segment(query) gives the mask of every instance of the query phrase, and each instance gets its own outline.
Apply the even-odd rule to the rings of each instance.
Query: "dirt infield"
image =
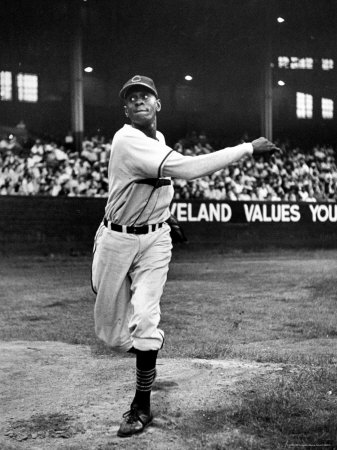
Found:
[[[0,450],[11,450],[87,450],[135,449],[154,450],[284,450],[288,448],[320,448],[337,449],[337,359],[336,293],[337,289],[337,253],[333,251],[277,252],[240,254],[175,252],[162,302],[162,327],[165,331],[165,345],[159,356],[158,375],[153,392],[154,423],[141,435],[125,439],[116,438],[116,432],[122,415],[128,408],[135,389],[135,364],[133,355],[116,355],[95,337],[93,318],[94,296],[89,287],[91,256],[50,255],[45,257],[23,256],[7,256],[0,259]]]
[[[199,443],[181,432],[181,421],[193,421],[193,416],[200,411],[215,411],[224,407],[224,400],[229,402],[235,393],[234,384],[257,374],[283,370],[279,365],[230,360],[226,361],[216,360],[158,359],[158,374],[153,393],[154,423],[142,435],[124,439],[116,438],[116,432],[123,412],[127,409],[134,390],[133,376],[134,362],[131,357],[120,357],[114,358],[93,356],[89,347],[71,345],[58,342],[34,342],[17,341],[1,343],[0,384],[2,403],[2,412],[0,420],[0,449],[103,449],[118,448],[160,450],[202,448],[202,435]],[[222,429],[224,445],[226,441],[226,429]]]

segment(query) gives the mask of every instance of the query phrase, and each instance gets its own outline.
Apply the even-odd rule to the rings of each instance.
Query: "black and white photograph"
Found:
[[[0,450],[321,450],[337,449],[337,0],[1,0],[0,23]]]

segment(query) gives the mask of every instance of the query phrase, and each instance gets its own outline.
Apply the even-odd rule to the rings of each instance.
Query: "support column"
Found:
[[[272,52],[272,35],[273,29],[272,25],[273,17],[273,0],[268,0],[265,7],[266,8],[265,13],[266,28],[265,39],[265,48],[264,50],[265,54],[263,72],[263,85],[262,89],[263,93],[262,109],[261,114],[261,127],[262,135],[271,141],[273,140],[273,81]]]
[[[84,112],[83,89],[83,73],[82,50],[82,1],[72,0],[71,13],[72,15],[73,31],[71,43],[71,127],[74,138],[76,151],[81,151],[84,132]]]
[[[263,115],[263,122],[262,135],[271,141],[273,140],[273,78],[271,62],[266,62],[264,70],[264,92]]]

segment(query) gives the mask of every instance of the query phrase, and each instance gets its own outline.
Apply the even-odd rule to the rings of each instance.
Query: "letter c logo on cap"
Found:
[[[141,81],[141,77],[137,75],[135,76],[130,80],[133,82],[140,82]]]

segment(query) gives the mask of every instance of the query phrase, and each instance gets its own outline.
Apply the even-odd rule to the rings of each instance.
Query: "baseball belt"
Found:
[[[105,218],[104,218],[103,222],[106,227],[111,230],[130,234],[146,234],[155,231],[159,229],[163,226],[163,223],[141,226],[135,227],[137,226],[131,226],[121,225],[115,224],[109,221]]]

